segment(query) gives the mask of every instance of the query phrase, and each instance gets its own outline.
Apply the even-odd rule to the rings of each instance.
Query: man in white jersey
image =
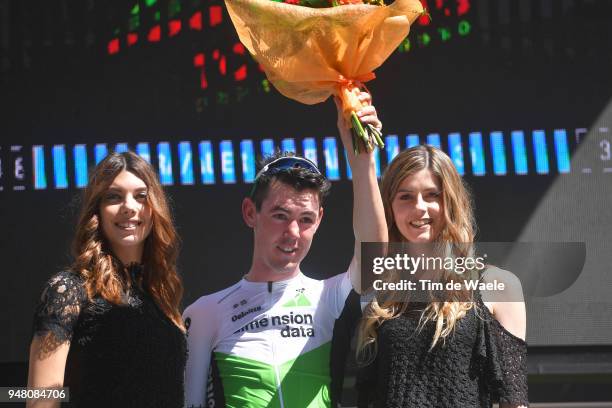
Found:
[[[185,380],[187,407],[330,407],[332,399],[330,389],[330,352],[334,323],[341,314],[351,289],[360,290],[360,242],[387,242],[387,233],[383,206],[378,188],[373,153],[354,154],[350,134],[338,106],[338,126],[352,171],[354,199],[353,212],[355,243],[354,255],[346,272],[322,281],[311,279],[301,273],[300,264],[307,254],[323,215],[322,201],[331,185],[310,160],[299,157],[283,155],[271,158],[257,174],[250,196],[244,199],[242,207],[243,218],[254,234],[254,246],[251,268],[239,282],[219,292],[202,297],[186,309],[183,315],[187,329],[188,355]],[[357,113],[362,123],[382,127],[368,94],[362,91],[360,98],[365,106]]]

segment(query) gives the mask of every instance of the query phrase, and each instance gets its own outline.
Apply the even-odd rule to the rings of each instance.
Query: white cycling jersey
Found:
[[[275,282],[251,282],[244,279],[224,290],[202,297],[186,309],[183,316],[187,327],[188,355],[185,382],[187,407],[330,407],[330,351],[334,323],[341,314],[352,286],[347,272],[325,280],[315,280],[301,274],[288,280]]]

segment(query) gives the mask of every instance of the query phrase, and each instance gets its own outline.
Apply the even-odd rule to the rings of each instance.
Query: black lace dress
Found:
[[[83,279],[75,273],[66,271],[55,275],[46,284],[34,317],[34,334],[43,338],[42,353],[52,352],[57,346],[69,341],[70,346],[65,369],[64,386],[69,387],[70,403],[61,406],[80,407],[182,407],[184,400],[184,370],[186,359],[186,343],[183,333],[159,308],[149,294],[136,287],[127,294],[125,305],[114,305],[101,298],[87,299]]]
[[[509,332],[493,317],[478,295],[476,308],[470,309],[464,317],[458,321],[455,332],[448,337],[444,343],[440,340],[433,349],[429,351],[435,328],[432,322],[427,323],[420,333],[416,334],[422,307],[409,310],[397,318],[385,321],[378,329],[378,350],[375,361],[360,371],[357,382],[359,407],[476,408],[490,408],[493,402],[503,402],[512,407],[528,406],[527,396],[526,343]]]

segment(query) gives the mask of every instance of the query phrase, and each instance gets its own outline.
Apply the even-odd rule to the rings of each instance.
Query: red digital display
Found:
[[[231,103],[243,98],[250,92],[270,93],[270,88],[261,69],[239,41],[223,4],[200,4],[196,2],[187,7],[179,0],[173,0],[169,5],[167,23],[163,23],[158,2],[148,0],[143,8],[137,2],[131,7],[129,15],[125,15],[129,32],[122,34],[119,28],[114,31],[118,34],[108,41],[107,54],[113,56],[135,45],[144,46],[151,43],[169,42],[186,40],[195,42],[200,49],[191,57],[199,81],[193,85],[198,86],[207,103]],[[417,48],[422,48],[468,35],[471,31],[470,15],[471,5],[469,0],[420,0],[429,14],[421,17],[409,36],[398,48],[397,53],[405,53]],[[141,27],[140,21],[153,21],[148,27]],[[138,42],[141,35],[146,38],[146,42]],[[117,27],[123,26],[122,21],[117,21]],[[121,47],[124,42],[126,47]]]

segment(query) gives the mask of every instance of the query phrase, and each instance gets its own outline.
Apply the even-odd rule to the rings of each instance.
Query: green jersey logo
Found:
[[[304,289],[302,288],[303,289],[298,289],[297,288],[295,297],[284,304],[283,307],[306,307],[311,306],[311,302],[308,299],[304,294]]]

